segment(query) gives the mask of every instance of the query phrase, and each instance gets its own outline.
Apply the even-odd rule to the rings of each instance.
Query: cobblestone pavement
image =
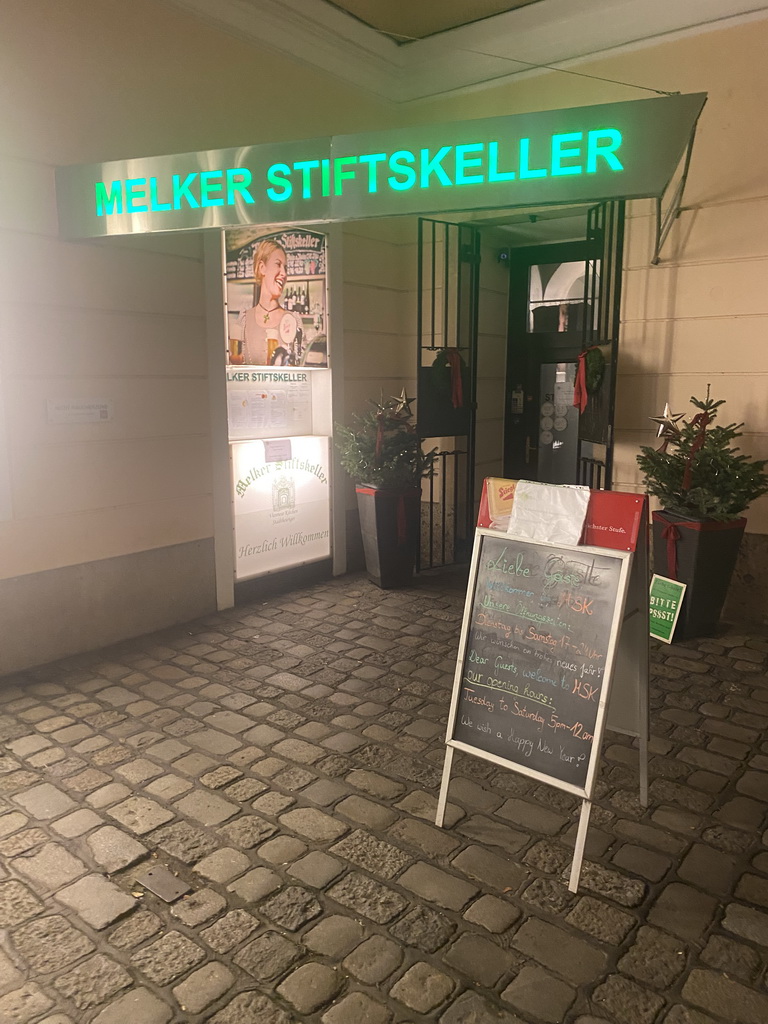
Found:
[[[422,578],[414,589],[383,593],[358,576],[313,586],[157,634],[0,681],[0,1023],[5,1024],[289,1024],[298,1020],[324,1024],[577,1022],[581,1024],[767,1024],[768,929],[768,674],[768,640],[734,634],[653,651],[650,807],[637,802],[636,752],[628,739],[608,735],[580,892],[569,894],[564,880],[576,830],[573,798],[477,759],[457,755],[445,830],[433,826],[463,596],[460,579]],[[165,867],[188,894],[168,903],[152,892]]]

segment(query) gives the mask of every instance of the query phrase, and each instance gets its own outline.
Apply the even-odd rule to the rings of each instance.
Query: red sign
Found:
[[[628,551],[636,551],[641,528],[647,528],[646,497],[642,495],[615,491],[592,490],[581,540],[582,544]],[[517,481],[501,478],[485,478],[476,526],[507,532]]]

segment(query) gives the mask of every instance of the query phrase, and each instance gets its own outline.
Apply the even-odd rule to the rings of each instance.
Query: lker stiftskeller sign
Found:
[[[236,148],[58,168],[57,190],[61,231],[67,238],[257,224],[307,224],[416,213],[430,213],[662,196],[683,156],[706,98],[701,93],[422,126],[283,143],[262,143]]]

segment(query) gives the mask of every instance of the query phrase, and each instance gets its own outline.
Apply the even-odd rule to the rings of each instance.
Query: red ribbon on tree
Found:
[[[695,428],[698,427],[699,431],[691,446],[683,477],[682,486],[685,491],[689,490],[691,485],[692,479],[693,459],[696,454],[703,446],[705,442],[706,429],[710,421],[708,413],[704,412],[700,412],[691,420],[691,426]]]
[[[453,348],[449,348],[443,351],[451,372],[451,395],[453,407],[457,409],[463,407],[463,390],[461,374],[462,364],[462,358],[458,349]]]
[[[588,394],[586,380],[586,359],[587,353],[600,347],[595,345],[590,347],[579,353],[578,358],[578,363],[574,387],[574,392],[573,405],[579,408],[580,413],[584,413],[588,400]]]

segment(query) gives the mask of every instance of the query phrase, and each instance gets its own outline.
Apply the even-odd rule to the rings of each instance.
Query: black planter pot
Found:
[[[367,572],[372,582],[384,590],[408,585],[413,576],[419,535],[421,489],[394,490],[358,485],[356,490]]]
[[[717,627],[735,565],[746,522],[745,518],[724,522],[688,519],[667,511],[653,512],[654,570],[657,574],[688,584],[673,639],[688,639],[713,635]]]

